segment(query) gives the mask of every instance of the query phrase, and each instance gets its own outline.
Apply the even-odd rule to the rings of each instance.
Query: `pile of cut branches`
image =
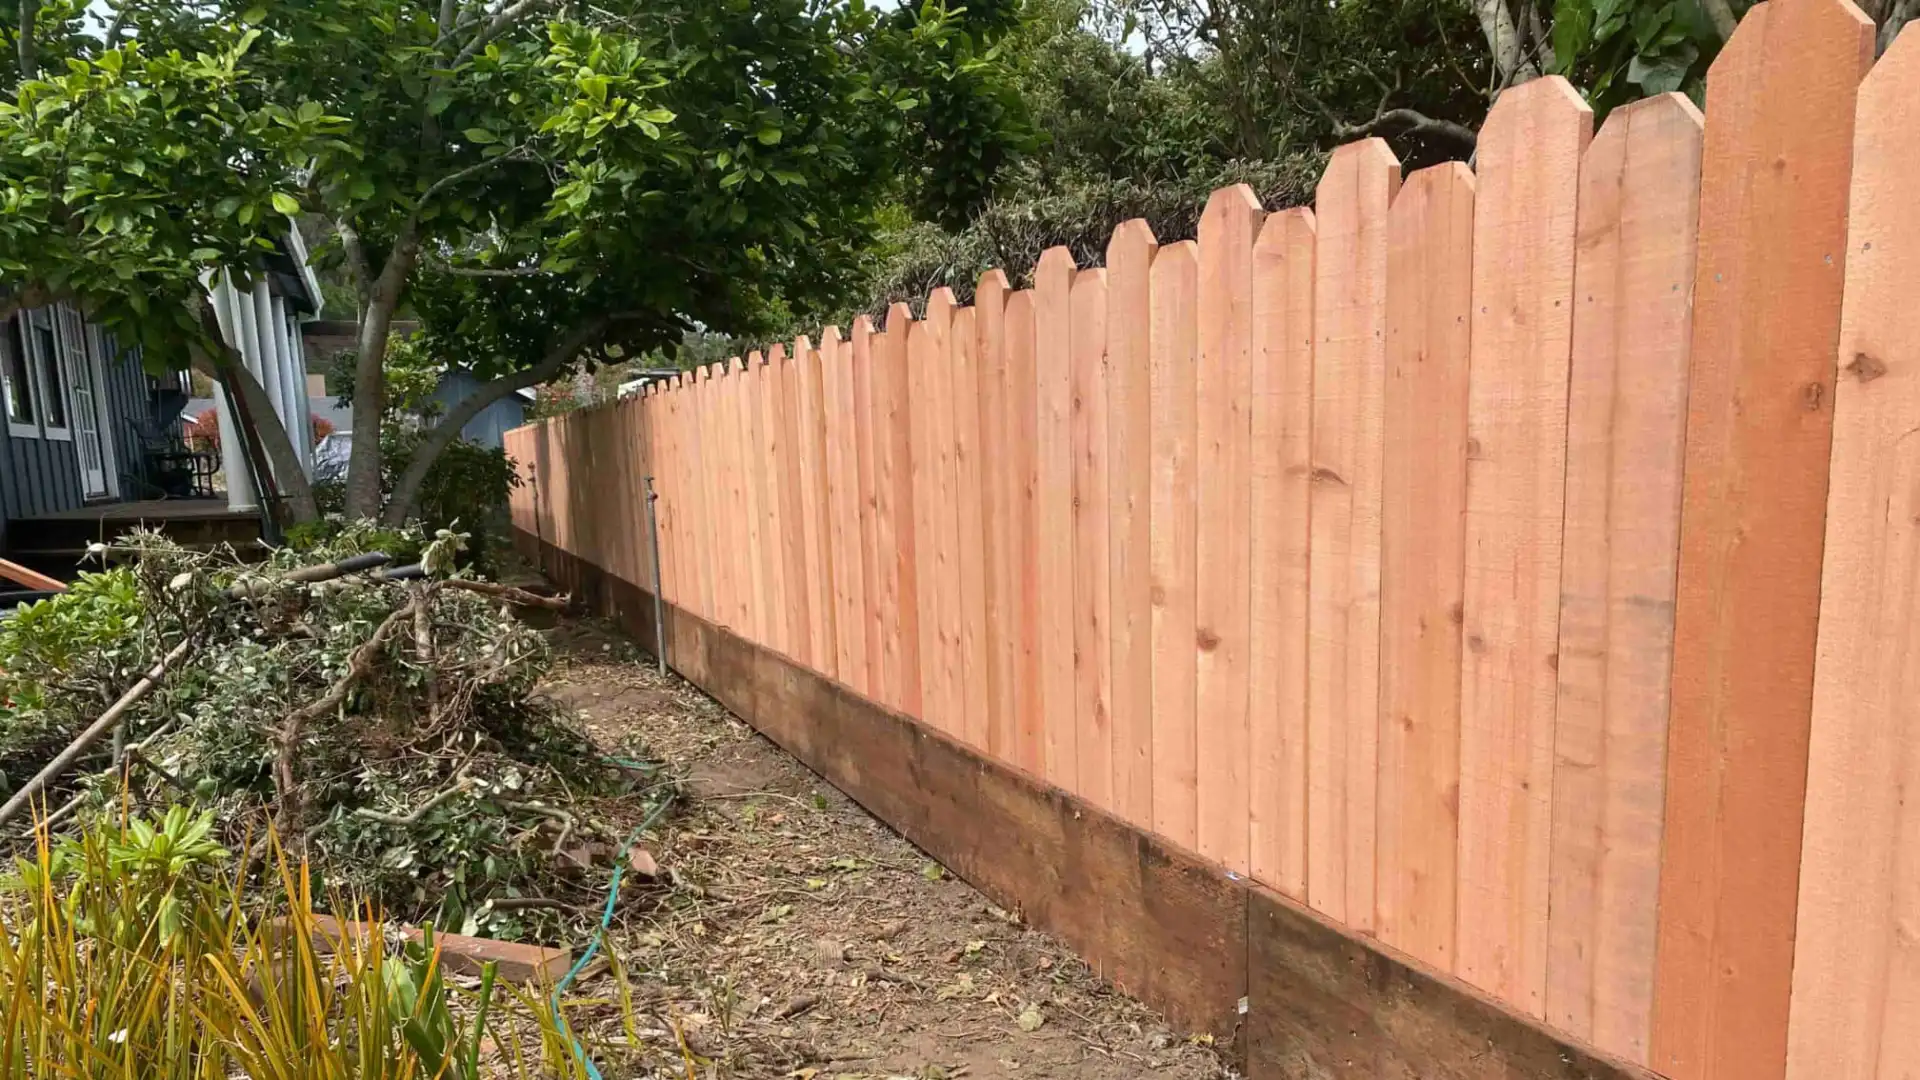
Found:
[[[444,532],[425,545],[420,574],[395,576],[389,568],[303,583],[294,570],[366,554],[368,544],[390,535],[350,528],[318,550],[273,552],[264,563],[185,549],[154,533],[133,533],[114,546],[115,568],[83,577],[69,592],[0,621],[0,791],[16,793],[164,657],[172,657],[150,693],[125,710],[117,727],[35,795],[36,817],[66,831],[137,805],[193,804],[215,813],[233,849],[261,851],[268,826],[310,860],[324,887],[374,900],[395,917],[433,920],[447,928],[515,937],[530,919],[554,919],[604,885],[604,875],[582,873],[612,850],[630,823],[670,794],[650,765],[604,760],[566,714],[533,691],[551,663],[545,638],[518,616],[514,607],[560,603],[451,570],[462,537]],[[33,828],[24,816],[0,827],[16,843]]]

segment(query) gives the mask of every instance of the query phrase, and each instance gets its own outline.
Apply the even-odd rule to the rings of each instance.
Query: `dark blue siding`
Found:
[[[462,428],[461,437],[465,440],[490,448],[502,448],[504,432],[524,423],[525,404],[517,395],[510,395],[486,407]],[[449,371],[442,376],[432,398],[447,410],[473,394],[480,384],[472,375],[461,371]]]

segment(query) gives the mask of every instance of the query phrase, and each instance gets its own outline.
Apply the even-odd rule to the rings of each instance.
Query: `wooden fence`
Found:
[[[1308,208],[1265,213],[1244,187],[1215,193],[1193,241],[1159,245],[1141,221],[1117,229],[1102,268],[1077,270],[1063,248],[1045,253],[1025,290],[990,271],[967,308],[939,290],[916,321],[906,309],[683,376],[634,400],[512,432],[508,447],[534,480],[513,501],[518,527],[632,582],[652,580],[639,492],[655,476],[665,598],[1482,990],[1555,1029],[1673,1078],[1893,1078],[1920,1070],[1920,800],[1920,544],[1920,65],[1920,38],[1909,32],[1875,66],[1870,25],[1846,0],[1773,0],[1752,10],[1712,69],[1705,118],[1677,94],[1618,109],[1601,128],[1565,82],[1546,78],[1506,92],[1485,123],[1475,171],[1454,163],[1406,175],[1379,139],[1339,148]]]

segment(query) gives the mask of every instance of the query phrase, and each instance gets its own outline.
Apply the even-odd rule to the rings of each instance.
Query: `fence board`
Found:
[[[1033,503],[1037,529],[1037,612],[1041,726],[1043,737],[1043,775],[1050,783],[1072,789],[1075,751],[1073,645],[1073,548],[1072,504],[1074,499],[1071,428],[1071,287],[1075,271],[1074,260],[1066,247],[1046,249],[1034,271],[1035,337],[1035,493]]]
[[[1873,50],[1873,26],[1846,0],[1777,0],[1751,9],[1711,68],[1704,162],[1673,663],[1652,1065],[1676,1078],[1778,1078],[1784,1070],[1822,549],[1856,97]]]
[[[1251,282],[1254,323],[1251,385],[1249,713],[1249,863],[1252,876],[1297,900],[1305,899],[1307,835],[1307,664],[1315,220],[1311,209],[1297,208],[1267,217],[1254,250]]]
[[[827,462],[826,479],[831,510],[832,577],[836,609],[836,662],[844,681],[858,689],[866,671],[865,648],[867,609],[875,600],[864,592],[861,527],[858,503],[861,494],[857,463],[857,427],[862,418],[854,403],[851,345],[830,334],[823,334],[822,375],[826,402]]]
[[[1474,178],[1464,165],[1449,162],[1410,175],[1390,208],[1382,508],[1379,792],[1376,927],[1382,940],[1444,971],[1452,970],[1454,954],[1460,734],[1461,608],[1464,569],[1468,380],[1474,220]]]
[[[872,360],[874,420],[875,490],[886,497],[876,510],[876,560],[884,560],[892,553],[893,622],[882,629],[882,648],[889,651],[888,666],[896,687],[895,707],[907,715],[924,719],[920,628],[926,602],[919,571],[914,491],[912,414],[909,399],[908,342],[912,320],[910,309],[902,302],[889,307],[886,333],[875,337]],[[889,571],[883,564],[876,571],[884,592]]]
[[[796,349],[796,434],[800,459],[798,483],[803,534],[803,563],[808,605],[806,634],[812,666],[828,676],[840,677],[837,637],[837,574],[832,559],[831,501],[829,490],[825,399],[823,395],[823,359],[842,347],[837,327],[827,326],[821,332],[820,349]]]
[[[1110,703],[1112,699],[1108,531],[1107,414],[1107,355],[1108,282],[1105,269],[1090,269],[1076,274],[1071,289],[1071,430],[1073,486],[1075,735],[1074,792],[1103,809],[1112,807],[1113,755]]]
[[[1151,427],[1151,534],[1153,685],[1152,722],[1153,829],[1189,850],[1195,846],[1198,817],[1196,707],[1196,474],[1199,251],[1195,243],[1187,240],[1160,248],[1151,268],[1152,310],[1150,393]]]
[[[1249,811],[1248,652],[1250,629],[1250,463],[1252,371],[1252,252],[1263,215],[1258,199],[1245,184],[1214,191],[1200,220],[1199,351],[1196,392],[1198,488],[1197,515],[1208,527],[1196,530],[1196,560],[1208,572],[1199,579],[1196,601],[1197,771],[1207,781],[1199,786],[1197,850],[1243,874],[1249,871]]]
[[[981,499],[978,534],[983,570],[987,751],[1001,761],[1015,761],[1014,723],[1016,713],[1014,599],[1013,591],[1018,569],[1012,566],[1008,532],[1011,511],[1004,460],[1009,446],[1006,394],[1007,366],[1006,277],[995,269],[982,276],[975,291],[978,378],[977,421]]]
[[[718,530],[717,564],[720,574],[717,591],[722,598],[721,625],[745,635],[748,629],[742,618],[744,597],[750,590],[750,579],[743,580],[744,558],[748,548],[743,534],[748,504],[740,473],[742,462],[738,402],[740,385],[745,380],[735,357],[721,362],[721,369],[714,381],[716,433],[713,458],[719,468],[722,485],[721,500],[710,508]]]
[[[864,637],[855,654],[858,658],[858,680],[850,683],[872,698],[895,706],[899,699],[898,658],[885,644],[898,624],[898,596],[892,550],[880,548],[881,476],[880,463],[889,427],[883,408],[877,408],[874,390],[874,334],[870,320],[864,315],[854,318],[847,345],[843,345],[848,366],[851,396],[843,401],[853,417],[855,438],[850,466],[858,474],[854,508],[857,519],[857,538],[848,537],[856,545],[857,559],[848,561],[849,575],[857,564],[866,606],[861,625],[853,629]],[[886,504],[890,509],[893,495],[888,491]]]
[[[1039,777],[1045,775],[1045,739],[1043,725],[1038,616],[1038,534],[1035,502],[1037,482],[1035,452],[1037,417],[1035,350],[1037,342],[1035,296],[1031,289],[1011,293],[1006,304],[1005,329],[1007,354],[1005,404],[1007,423],[1004,484],[1009,500],[1007,538],[1013,606],[1009,608],[1013,640],[1009,642],[1015,690],[1015,764]]]
[[[988,749],[989,712],[994,687],[989,677],[985,535],[981,524],[985,516],[981,461],[985,449],[981,438],[979,337],[976,310],[970,306],[954,313],[951,339],[953,456],[954,464],[954,550],[958,565],[958,612],[960,655],[959,684],[963,692],[963,731],[966,741],[982,751]]]
[[[810,340],[802,335],[793,342],[793,350],[777,368],[780,382],[778,400],[781,440],[781,539],[785,560],[781,576],[788,607],[785,631],[789,654],[804,665],[819,670],[822,665],[812,655],[810,577],[807,559],[805,522],[809,495],[803,486],[802,461],[804,454],[798,372],[813,351]]]
[[[1920,1074],[1920,1033],[1913,1022],[1920,999],[1920,968],[1914,960],[1912,928],[1920,922],[1920,809],[1911,796],[1920,786],[1920,639],[1920,528],[1920,452],[1911,436],[1920,410],[1920,314],[1911,285],[1920,278],[1920,145],[1911,137],[1920,119],[1920,34],[1908,29],[1893,45],[1861,86],[1851,184],[1850,217],[1826,532],[1787,1063],[1789,1080],[1867,1080]]]
[[[1569,403],[1551,855],[1547,1011],[1548,1021],[1623,1057],[1645,1064],[1650,1034],[1672,621],[1702,135],[1701,115],[1684,96],[1668,95],[1616,109],[1595,138],[1582,166]]]
[[[1591,112],[1564,80],[1549,76],[1503,94],[1481,134],[1475,222],[1463,658],[1457,974],[1535,1017],[1545,1011],[1549,849],[1567,404],[1579,163],[1591,133]]]
[[[1370,139],[1337,148],[1316,191],[1317,226],[1310,515],[1308,903],[1325,914],[1359,929],[1370,929],[1373,922],[1379,635],[1380,501],[1388,208],[1401,177],[1398,163],[1382,139]]]
[[[747,485],[748,540],[751,546],[750,572],[752,584],[747,636],[751,640],[777,649],[772,628],[778,584],[775,572],[774,545],[769,509],[771,498],[766,448],[765,401],[767,394],[767,361],[764,354],[754,351],[748,355],[744,387],[742,428],[744,439],[741,449]]]
[[[951,730],[948,686],[945,680],[941,572],[938,562],[943,549],[938,525],[939,477],[937,416],[950,406],[940,392],[935,351],[945,345],[945,319],[937,330],[931,322],[889,323],[889,335],[897,331],[906,337],[906,381],[910,439],[910,465],[915,577],[918,584],[918,655],[923,704],[918,716],[936,729]]]
[[[763,560],[767,585],[768,608],[762,621],[764,633],[763,644],[776,651],[792,656],[792,646],[787,636],[788,612],[793,605],[786,579],[786,526],[784,509],[787,496],[782,489],[785,473],[785,444],[781,442],[782,370],[786,362],[784,345],[776,343],[770,347],[758,376],[760,385],[760,439],[758,446],[764,485],[763,498]]]
[[[1152,828],[1152,708],[1153,682],[1151,560],[1151,265],[1158,242],[1145,220],[1134,219],[1118,225],[1107,248],[1107,433],[1110,660],[1112,756],[1112,809],[1125,820],[1144,828]]]
[[[940,287],[929,294],[923,326],[932,331],[927,358],[935,395],[931,403],[929,445],[933,453],[935,486],[931,518],[936,579],[933,584],[938,617],[937,629],[939,678],[946,729],[956,737],[964,737],[966,708],[961,635],[961,591],[958,547],[959,535],[953,363],[953,330],[957,313],[952,290]]]

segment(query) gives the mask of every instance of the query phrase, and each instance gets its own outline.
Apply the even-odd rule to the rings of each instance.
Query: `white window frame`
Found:
[[[12,366],[15,326],[17,321],[20,346],[27,351],[20,358],[28,373],[27,396],[32,419],[23,423],[13,418],[10,408],[6,409],[7,428],[10,436],[40,439],[39,419],[41,414],[38,397],[31,384],[38,381],[33,377],[34,367],[30,345],[31,331],[27,312],[22,311],[0,325],[0,386],[10,393],[13,388]],[[0,408],[5,406],[4,400],[0,400]]]
[[[54,307],[48,307],[35,310],[31,315],[44,319],[51,332],[53,356],[46,358],[50,363],[34,363],[30,365],[40,391],[38,417],[42,437],[51,441],[72,442],[72,402],[67,390],[69,375],[66,366],[63,321]],[[52,401],[51,393],[58,393],[65,424],[57,427],[50,424],[48,404]],[[47,381],[50,373],[52,377],[52,385]]]

